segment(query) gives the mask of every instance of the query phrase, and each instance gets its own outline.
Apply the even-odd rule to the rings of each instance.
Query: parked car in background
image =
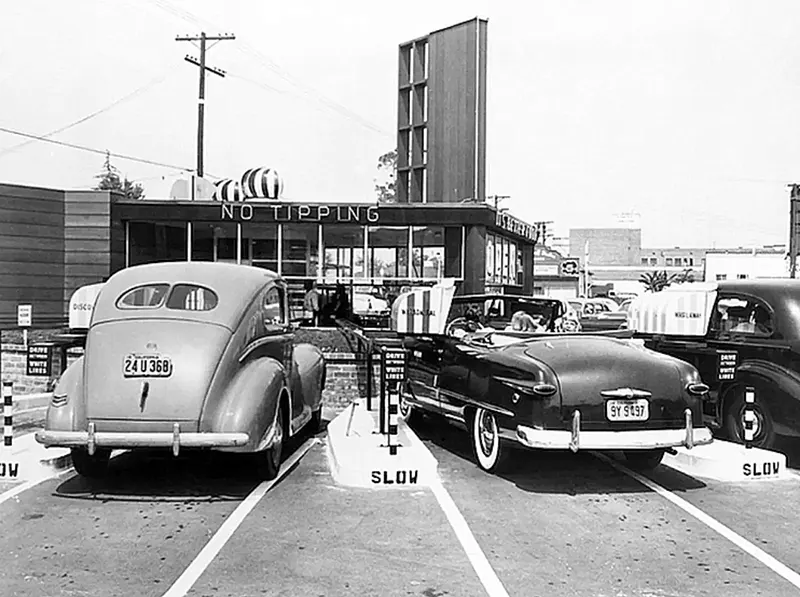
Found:
[[[401,336],[408,353],[408,377],[401,394],[400,415],[410,422],[420,413],[437,414],[467,430],[477,464],[490,473],[503,469],[510,445],[542,449],[577,450],[623,450],[631,466],[646,469],[658,466],[666,449],[678,446],[691,447],[712,442],[711,431],[702,425],[702,403],[707,391],[696,368],[686,362],[659,354],[633,342],[604,335],[544,332],[536,333],[514,332],[499,328],[497,320],[489,319],[490,329],[468,311],[477,298],[482,305],[494,307],[490,297],[453,297],[453,288],[444,283],[433,288],[402,294],[392,307],[392,327]],[[527,306],[527,299],[494,296],[499,305]],[[430,306],[423,310],[416,308],[422,304]]]
[[[585,298],[569,299],[569,304],[575,309],[579,317],[582,329],[586,331],[596,331],[624,329],[627,325],[627,313],[618,309],[615,304],[613,309],[608,302],[611,299]]]
[[[294,327],[290,324],[286,283],[274,273],[257,267],[207,262],[167,262],[130,267],[113,275],[103,286],[94,305],[83,355],[66,370],[54,391],[43,429],[35,438],[46,446],[70,447],[74,467],[81,475],[96,476],[104,474],[112,449],[169,448],[176,455],[188,449],[210,449],[253,454],[258,474],[268,479],[277,476],[284,442],[307,425],[316,428],[320,423],[326,368],[322,353],[314,345],[294,343]]]
[[[745,389],[749,386],[755,389],[755,413],[754,446],[772,448],[779,436],[800,436],[800,279],[747,279],[706,283],[687,283],[644,295],[635,300],[629,311],[629,328],[652,349],[684,360],[694,365],[710,388],[709,399],[705,404],[705,422],[727,438],[741,442],[744,436]]]

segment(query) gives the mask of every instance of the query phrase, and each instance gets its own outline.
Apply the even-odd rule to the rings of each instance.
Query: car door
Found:
[[[441,358],[440,374],[437,380],[437,392],[439,400],[439,407],[442,414],[450,418],[463,421],[465,403],[464,398],[468,396],[470,375],[477,362],[485,354],[487,349],[474,342],[466,341],[462,338],[446,337],[443,341],[443,347]]]
[[[304,405],[302,392],[293,384],[294,374],[293,343],[294,331],[289,322],[288,297],[285,285],[280,281],[276,280],[268,285],[261,293],[259,299],[259,306],[256,313],[257,337],[254,343],[253,356],[267,356],[276,360],[282,364],[286,372],[287,381],[290,385],[291,401],[291,416],[293,420],[304,414],[310,415],[310,406],[306,414]]]
[[[410,391],[405,394],[410,402],[430,412],[439,412],[439,405],[436,393],[435,386],[441,363],[441,348],[435,338],[426,336],[409,336],[404,339],[403,346],[407,349],[408,359],[408,384]]]
[[[765,361],[788,369],[792,369],[792,352],[790,343],[784,339],[780,333],[780,320],[776,316],[775,311],[767,302],[756,297],[740,293],[720,293],[714,306],[708,332],[709,345],[719,349],[737,351],[739,367],[748,360]],[[788,424],[795,429],[800,429],[800,414],[797,400],[778,400],[765,396],[773,418],[777,424]],[[760,399],[757,393],[756,400]]]

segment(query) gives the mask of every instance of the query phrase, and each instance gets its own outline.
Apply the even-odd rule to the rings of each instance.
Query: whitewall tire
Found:
[[[508,447],[504,446],[500,438],[500,433],[496,418],[492,412],[482,408],[478,408],[471,420],[471,435],[473,452],[479,467],[487,472],[496,473],[502,470],[507,459]]]

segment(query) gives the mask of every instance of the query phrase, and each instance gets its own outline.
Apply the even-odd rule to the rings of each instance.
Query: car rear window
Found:
[[[215,308],[218,303],[218,297],[213,291],[207,288],[199,286],[187,284],[176,284],[173,288],[166,305],[170,309],[194,311],[209,311]]]
[[[170,284],[161,283],[157,284],[142,285],[128,290],[119,297],[116,304],[119,309],[155,309],[165,304],[167,308],[175,310],[196,311],[210,311],[218,305],[218,296],[214,291],[201,286],[189,284],[175,284],[170,291]]]
[[[163,303],[169,289],[169,284],[150,284],[136,287],[128,290],[119,297],[116,304],[118,308],[122,309],[141,308],[158,308]]]

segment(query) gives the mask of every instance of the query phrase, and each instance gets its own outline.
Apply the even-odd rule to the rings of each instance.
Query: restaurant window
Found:
[[[647,257],[643,257],[642,259],[641,257],[641,265],[648,265],[649,261]]]
[[[254,266],[263,268],[278,273],[278,224],[264,224],[242,223],[242,233],[243,241],[249,249],[250,264]]]
[[[441,279],[444,275],[444,258],[445,246],[443,226],[414,226],[412,230],[412,269],[411,278]]]
[[[364,227],[357,225],[323,225],[323,244],[324,248],[323,277],[328,281],[350,278],[363,278],[365,274],[364,259]]]
[[[168,224],[140,221],[133,221],[129,223],[128,232],[129,266],[156,262],[171,261],[185,261],[187,257],[187,228],[185,223]]]
[[[282,241],[281,274],[286,277],[317,277],[317,266],[319,259],[318,224],[302,223],[292,223],[290,224],[282,224]]]
[[[518,247],[516,243],[509,241],[509,284],[515,285],[517,282]]]
[[[666,260],[666,266],[670,267],[673,266],[673,258],[669,257],[667,257]]]
[[[486,280],[488,284],[496,284],[495,267],[495,243],[496,237],[491,234],[487,234],[486,247]]]
[[[230,263],[237,263],[236,243],[237,239],[237,225],[233,223],[222,223],[208,224],[199,222],[192,225],[192,261],[216,261]],[[242,238],[241,258],[243,263],[249,263],[249,244]]]
[[[409,274],[408,253],[408,243],[409,231],[408,227],[375,226],[368,229],[369,258],[368,263],[368,276],[374,278],[407,278]]]

